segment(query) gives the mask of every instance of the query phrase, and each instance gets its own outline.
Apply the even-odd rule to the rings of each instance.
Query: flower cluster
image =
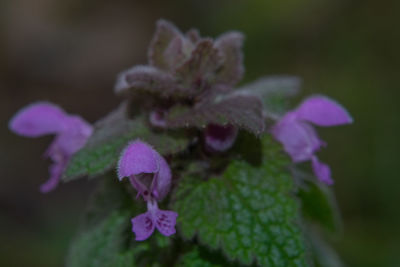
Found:
[[[158,138],[152,145],[159,143],[168,146],[162,137],[168,136],[167,140],[172,140],[181,133],[187,141],[178,152],[199,145],[199,149],[194,149],[190,151],[203,151],[200,157],[212,160],[209,155],[213,153],[219,156],[232,148],[241,129],[247,130],[258,137],[263,134],[269,133],[283,145],[285,151],[295,163],[311,161],[313,170],[319,181],[329,185],[334,184],[329,166],[319,160],[316,154],[326,143],[319,138],[313,125],[327,127],[351,123],[352,119],[348,112],[340,105],[327,97],[315,96],[308,98],[295,109],[285,113],[287,106],[274,109],[274,97],[278,98],[278,103],[283,102],[297,90],[298,78],[278,77],[264,78],[235,90],[244,73],[242,50],[243,34],[236,32],[229,32],[215,39],[202,38],[195,29],[183,34],[172,24],[162,20],[157,24],[157,30],[149,49],[149,64],[145,66],[136,66],[124,71],[118,76],[115,87],[115,92],[128,97],[122,108],[111,114],[94,128],[79,116],[67,114],[56,105],[45,102],[36,103],[22,109],[10,121],[9,128],[17,134],[28,137],[37,137],[48,134],[57,135],[45,154],[53,161],[49,170],[51,178],[39,188],[43,192],[49,192],[57,186],[73,155],[83,148],[92,135],[88,147],[92,146],[94,142],[104,141],[104,146],[108,149],[98,150],[96,155],[110,152],[100,174],[115,166],[117,155],[120,154],[116,174],[121,182],[126,177],[137,192],[137,198],[143,199],[147,205],[147,212],[134,217],[131,221],[136,240],[145,240],[150,237],[156,228],[165,236],[173,235],[178,214],[173,211],[159,209],[158,204],[166,197],[170,190],[172,177],[171,170],[164,156],[171,156],[178,151],[164,150],[155,151],[152,146],[138,139],[154,140],[147,135]],[[127,111],[133,101],[138,101],[138,114],[132,115]],[[122,140],[109,144],[101,138],[109,140],[115,138],[114,134]],[[266,129],[267,121],[272,119],[275,123],[270,129]],[[141,129],[134,133],[136,125]],[[141,123],[131,124],[132,120]]]

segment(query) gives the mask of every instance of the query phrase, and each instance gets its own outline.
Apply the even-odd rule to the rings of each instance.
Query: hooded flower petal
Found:
[[[209,124],[205,131],[205,143],[207,148],[212,151],[216,152],[220,152],[225,151],[232,147],[237,136],[238,130],[232,125],[225,125]]]
[[[314,128],[306,123],[297,120],[295,113],[289,112],[273,127],[272,132],[273,136],[284,145],[284,149],[291,157],[294,162],[300,162],[310,160],[312,156],[322,146],[326,144],[323,141],[319,139],[317,134]]]
[[[14,132],[20,135],[28,137],[37,137],[43,135],[50,134],[54,134],[62,132],[65,128],[68,116],[62,109],[55,105],[50,103],[44,102],[39,102],[30,105],[20,110],[11,120],[9,124],[9,128]]]
[[[150,237],[150,235],[154,232],[155,226],[151,212],[148,211],[148,212],[141,214],[137,216],[131,220],[132,224],[132,231],[135,233],[136,237],[135,239],[138,241],[142,241],[145,240]]]
[[[155,173],[159,171],[159,160],[158,153],[149,145],[143,142],[138,140],[133,142],[128,145],[122,153],[118,165],[118,177],[121,181],[122,178],[143,173]]]
[[[120,180],[125,177],[129,177],[130,181],[132,185],[147,202],[151,196],[157,200],[160,200],[164,198],[170,190],[171,178],[171,172],[169,167],[164,158],[149,145],[141,141],[134,141],[128,145],[126,149],[122,153],[118,166],[118,176]]]
[[[349,114],[346,109],[336,102],[326,97],[319,96],[315,96],[307,99],[295,110],[295,112],[299,119],[311,122],[319,126],[334,126],[344,124],[352,123],[353,120]]]
[[[312,159],[312,167],[315,174],[320,181],[328,185],[332,185],[334,183],[331,177],[331,171],[329,166],[328,165],[321,162],[320,162],[316,156],[313,156]]]

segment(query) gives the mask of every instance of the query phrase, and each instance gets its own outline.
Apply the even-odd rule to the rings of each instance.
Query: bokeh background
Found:
[[[399,1],[351,0],[294,0],[278,1],[256,0],[149,0],[145,1],[107,0],[1,0],[0,5],[1,25],[0,66],[0,266],[63,266],[68,244],[77,229],[90,193],[96,182],[83,180],[63,185],[50,194],[41,195],[37,187],[47,179],[48,162],[40,158],[52,137],[46,137],[34,140],[19,137],[9,132],[7,126],[9,118],[20,108],[34,101],[47,100],[60,104],[69,112],[78,113],[91,122],[103,116],[120,101],[111,91],[117,72],[133,65],[146,63],[146,50],[155,27],[155,21],[160,18],[169,19],[184,31],[197,26],[203,35],[215,37],[225,31],[235,29],[246,33],[245,52],[246,82],[263,75],[278,74],[289,74],[301,76],[304,81],[302,96],[314,93],[321,93],[332,97],[347,107],[355,120],[355,125],[321,130],[320,134],[330,145],[319,156],[331,165],[336,183],[334,187],[343,215],[344,234],[333,243],[347,266],[400,266],[399,158],[400,116],[399,102],[400,92],[400,38]]]

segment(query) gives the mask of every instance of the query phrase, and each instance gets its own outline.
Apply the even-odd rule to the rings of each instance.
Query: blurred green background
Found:
[[[120,101],[112,92],[113,82],[118,72],[132,65],[146,63],[146,49],[155,27],[155,21],[160,18],[171,20],[184,31],[197,26],[203,35],[215,37],[225,31],[233,29],[242,31],[247,35],[244,49],[246,70],[245,82],[263,75],[278,74],[289,74],[301,76],[304,81],[302,96],[314,93],[326,94],[342,103],[354,117],[355,125],[321,130],[320,134],[330,145],[320,153],[321,159],[331,165],[336,183],[334,187],[344,218],[344,231],[334,244],[347,266],[400,266],[400,255],[399,168],[400,134],[399,82],[400,70],[400,1],[344,0],[294,0],[278,1],[256,0],[158,0],[137,1],[117,0],[67,0],[1,0],[0,7],[2,38],[0,45],[0,180],[0,266],[62,266],[69,242],[76,231],[89,194],[96,182],[83,180],[63,185],[50,194],[41,195],[37,187],[47,179],[48,162],[40,158],[52,137],[47,137],[34,140],[18,137],[8,131],[7,124],[10,117],[21,107],[36,100],[47,100],[60,104],[69,112],[78,113],[92,122],[104,115]]]

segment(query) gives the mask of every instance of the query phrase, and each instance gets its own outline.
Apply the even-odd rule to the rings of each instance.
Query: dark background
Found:
[[[400,74],[400,2],[365,0],[288,0],[284,1],[250,0],[178,0],[172,1],[80,0],[1,0],[0,8],[2,36],[0,44],[0,225],[0,266],[62,266],[69,242],[77,229],[87,198],[96,181],[83,180],[63,185],[55,191],[45,195],[39,193],[38,186],[47,179],[48,161],[44,161],[41,157],[52,137],[31,140],[13,135],[7,128],[8,119],[20,108],[36,100],[48,100],[59,104],[71,113],[78,113],[91,122],[103,116],[120,101],[111,91],[117,72],[133,65],[146,63],[146,49],[155,28],[155,21],[160,18],[169,19],[184,31],[197,26],[203,35],[214,37],[228,30],[235,29],[245,32],[246,38],[244,50],[246,70],[245,82],[262,75],[277,74],[291,74],[301,76],[304,81],[302,96],[314,93],[326,94],[344,104],[355,119],[354,125],[321,130],[320,134],[330,145],[319,154],[321,159],[331,165],[336,183],[334,187],[343,215],[345,229],[342,236],[335,242],[335,246],[348,266],[400,266],[399,166],[400,126],[398,98],[400,94],[399,78]]]

